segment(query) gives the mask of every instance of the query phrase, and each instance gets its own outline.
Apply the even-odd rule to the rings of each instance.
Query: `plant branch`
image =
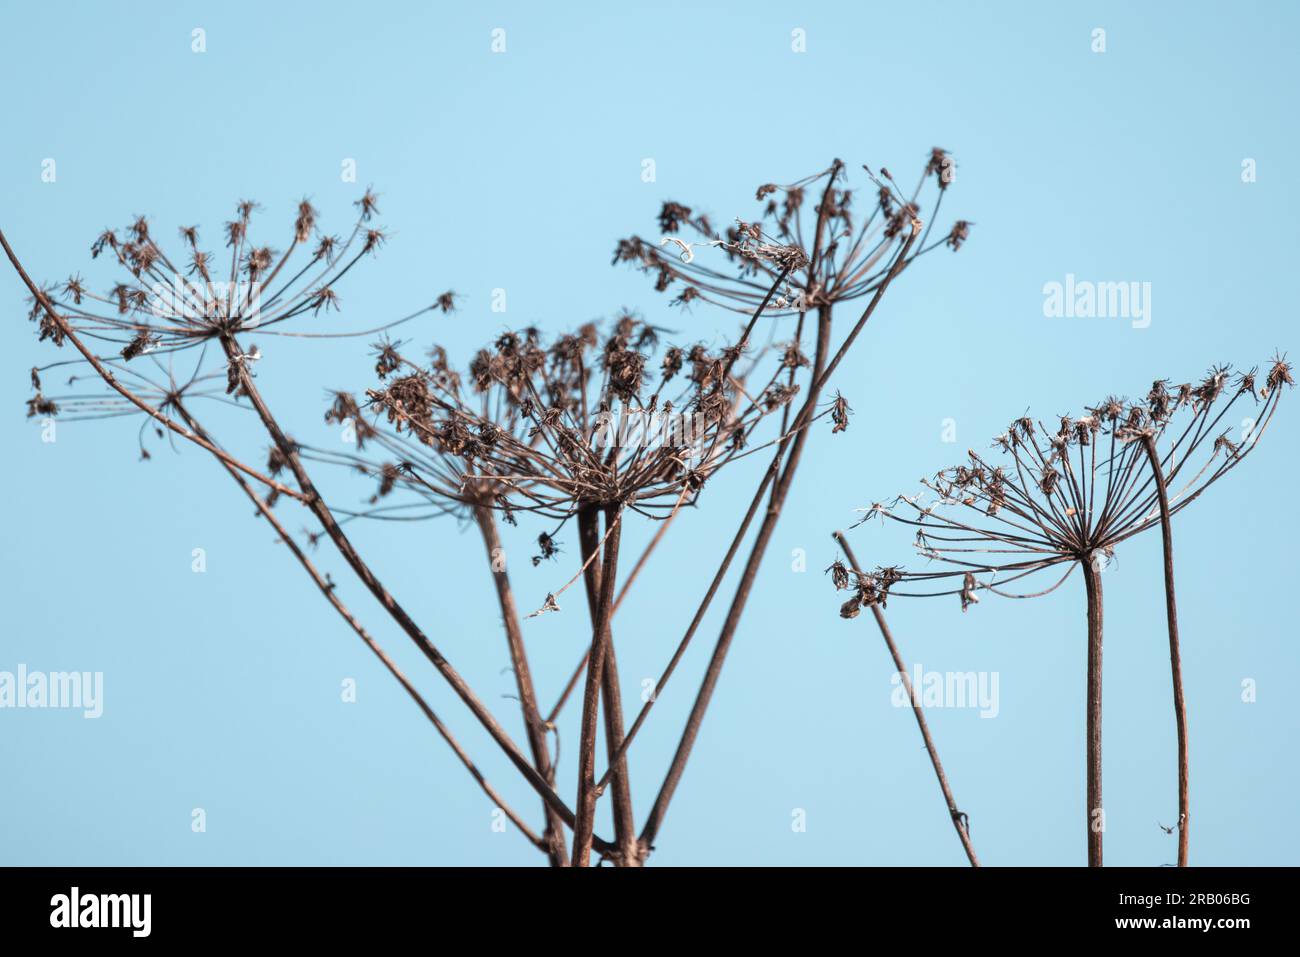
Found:
[[[871,317],[886,291],[905,266],[908,253],[915,242],[922,224],[913,218],[910,233],[861,316],[830,361],[826,362],[830,339],[831,310],[829,306],[819,306],[817,350],[809,393],[792,428],[794,435],[781,441],[772,465],[778,467],[789,442],[789,455],[756,538],[677,749],[641,835],[642,843],[651,847],[687,763],[765,552],[776,526],[808,433],[806,427],[815,414],[817,402],[822,389]],[[770,469],[756,497],[760,499],[772,473]]]
[[[1093,562],[1090,554],[1080,560],[1086,588],[1088,639],[1087,665],[1086,742],[1087,759],[1086,806],[1088,857],[1089,867],[1103,866],[1103,838],[1105,822],[1102,794],[1102,667],[1103,603],[1101,573]]]
[[[607,755],[610,764],[608,774],[613,780],[612,804],[616,841],[621,852],[617,859],[618,866],[636,866],[640,864],[626,759],[623,755],[624,725],[616,655],[611,626],[606,646],[601,685]],[[578,512],[578,525],[584,564],[584,580],[593,630],[600,626],[601,567],[594,560],[601,550],[598,506],[583,506]],[[612,621],[613,613],[612,607],[608,614]],[[597,788],[596,799],[602,792]]]
[[[569,823],[575,819],[574,815],[526,757],[460,675],[383,585],[357,552],[320,496],[301,461],[296,447],[285,435],[263,400],[245,365],[235,360],[242,353],[233,336],[224,335],[221,342],[228,359],[236,364],[240,383],[267,431],[297,479],[306,505],[314,514],[341,555],[376,599],[415,643],[454,690],[533,788]]]
[[[1143,443],[1151,468],[1159,498],[1163,551],[1163,564],[1167,619],[1178,750],[1179,830],[1178,867],[1188,867],[1189,822],[1189,770],[1186,716],[1175,589],[1171,520],[1166,486],[1153,435],[1143,436]]]
[[[492,509],[476,504],[472,509],[482,535],[497,594],[527,735],[535,766],[540,775],[553,787],[554,775],[548,746],[547,727],[538,713],[536,694],[524,643],[517,609],[505,564],[504,554]],[[563,823],[558,813],[543,800],[543,810],[546,816],[545,840],[547,853],[552,866],[562,867],[568,864]]]
[[[952,822],[972,868],[980,866],[969,835],[969,818],[957,806],[926,721],[919,697],[915,694],[906,665],[900,653],[878,603],[872,603],[871,608],[879,629],[905,689],[942,792]],[[852,571],[861,580],[863,575],[856,558],[843,533],[838,531],[833,536],[843,551]]]
[[[608,506],[605,511],[607,534],[600,577],[599,601],[593,623],[591,651],[584,691],[582,717],[572,865],[576,867],[589,867],[592,847],[592,832],[597,798],[594,773],[597,724],[597,711],[609,643],[609,626],[617,573],[617,558],[621,533],[620,515],[616,506]]]

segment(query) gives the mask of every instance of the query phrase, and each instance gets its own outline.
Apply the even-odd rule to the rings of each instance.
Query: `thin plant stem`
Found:
[[[601,681],[602,705],[605,722],[605,737],[610,775],[613,783],[612,804],[616,841],[621,851],[617,858],[618,866],[638,866],[641,860],[637,850],[636,831],[626,760],[622,753],[624,734],[623,713],[616,655],[611,626],[606,646]],[[584,580],[593,630],[599,626],[602,568],[594,558],[601,550],[598,506],[584,506],[578,512],[578,525],[584,564]],[[613,608],[608,613],[612,620]]]
[[[702,621],[728,570],[763,499],[767,487],[779,470],[779,457],[771,463],[742,520],[691,622],[657,682],[654,691],[642,707],[626,736],[621,750],[625,752],[636,736],[685,653],[698,627]],[[608,771],[597,787],[598,791],[602,790],[609,775]],[[641,836],[643,845],[649,846],[644,828]]]
[[[1089,554],[1080,560],[1086,588],[1088,632],[1086,710],[1086,810],[1088,861],[1090,867],[1103,867],[1103,839],[1105,823],[1104,807],[1102,799],[1102,677],[1103,599],[1101,573]]]
[[[481,531],[499,602],[520,703],[530,747],[537,771],[553,786],[554,776],[548,745],[547,729],[538,712],[536,694],[520,625],[519,617],[504,559],[504,554],[492,509],[477,504],[473,509],[475,519]],[[546,816],[545,839],[551,866],[564,867],[568,864],[563,823],[556,811],[543,800],[543,810]]]
[[[829,349],[831,311],[828,307],[819,307],[818,343],[809,395],[794,422],[792,438],[782,439],[773,464],[779,463],[789,439],[789,456],[754,543],[677,749],[642,832],[642,843],[651,847],[687,763],[768,544],[778,522],[807,434],[806,426],[813,417],[821,391],[872,315],[887,290],[907,262],[907,255],[919,234],[922,223],[913,218],[910,233],[860,318],[829,363],[825,359]],[[761,500],[771,473],[770,469],[756,497]]]
[[[951,820],[971,866],[980,867],[969,833],[969,817],[958,808],[927,724],[919,697],[915,694],[906,665],[893,638],[879,603],[873,603],[871,607],[874,617],[906,691],[944,798]],[[852,571],[861,578],[862,573],[856,558],[843,533],[838,531],[833,536],[842,549]]]
[[[1181,660],[1173,561],[1172,531],[1167,490],[1154,438],[1149,434],[1143,437],[1143,444],[1150,463],[1160,504],[1165,595],[1178,751],[1179,826],[1178,867],[1188,867],[1189,823],[1189,766],[1186,715]]]
[[[602,562],[599,600],[592,632],[591,652],[584,691],[579,758],[578,789],[575,805],[574,841],[571,866],[589,867],[597,796],[595,788],[595,750],[597,727],[597,713],[607,649],[609,644],[609,625],[617,574],[617,559],[621,530],[617,506],[608,506],[605,511],[607,533]]]
[[[670,514],[660,523],[658,529],[621,586],[614,603],[613,614],[616,615],[630,588],[678,514],[688,490],[684,490]],[[548,715],[547,721],[553,723],[572,692],[587,663],[590,649],[587,648],[554,706]]]

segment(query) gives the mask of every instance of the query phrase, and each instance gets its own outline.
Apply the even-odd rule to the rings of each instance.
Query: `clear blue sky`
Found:
[[[94,234],[148,212],[162,234],[197,221],[213,236],[238,198],[258,199],[269,238],[305,193],[340,230],[361,187],[374,183],[393,242],[343,288],[342,324],[375,325],[454,287],[464,305],[407,333],[464,357],[508,323],[559,330],[628,306],[692,339],[718,340],[734,329],[728,314],[670,312],[641,275],[608,264],[616,237],[651,233],[660,201],[678,198],[723,220],[752,213],[754,187],[822,170],[833,157],[913,173],[938,144],[960,164],[944,213],[977,223],[963,251],[930,255],[892,292],[836,380],[858,413],[846,435],[816,435],[653,860],[656,864],[962,864],[910,712],[890,707],[890,659],[866,619],[845,623],[822,569],[835,556],[828,532],[988,440],[1027,407],[1047,417],[1115,393],[1139,394],[1157,377],[1195,378],[1212,362],[1258,363],[1296,343],[1292,292],[1300,203],[1294,172],[1297,8],[1291,3],[909,4],[624,4],[227,4],[6,4],[0,14],[0,74],[4,81],[0,223],[37,278],[111,280],[88,260]],[[137,420],[61,425],[52,445],[23,414],[29,367],[55,357],[26,321],[22,288],[7,266],[0,270],[0,401],[7,514],[0,561],[6,608],[0,669],[103,671],[104,715],[0,710],[0,863],[540,863],[517,834],[492,832],[489,804],[413,706],[315,592],[225,474],[194,448],[137,463]],[[1296,512],[1285,499],[1300,430],[1290,396],[1257,454],[1175,523],[1190,726],[1194,864],[1295,864],[1298,712],[1291,694],[1300,660],[1294,622]],[[930,722],[978,850],[988,865],[1083,863],[1084,597],[1079,580],[1042,601],[890,603],[903,654],[929,669],[999,673],[1000,714],[936,710]],[[1106,744],[1107,863],[1150,866],[1174,861],[1175,758],[1156,535],[1130,542],[1107,577]],[[355,527],[382,576],[474,686],[499,704],[522,741],[488,576],[476,532],[441,524]],[[615,624],[627,699],[667,660],[757,476],[715,488],[711,507],[678,523]],[[263,389],[299,438],[326,438],[324,387],[363,387],[371,378],[366,341],[275,343],[258,369]],[[319,561],[515,805],[537,820],[538,806],[453,695],[324,548]],[[630,757],[640,820],[666,767],[718,626],[713,614]],[[1152,282],[1152,323],[1044,318],[1042,286],[1065,277]],[[553,700],[586,640],[579,603],[526,626],[541,697]],[[521,602],[544,597],[561,570],[511,563]],[[899,541],[863,528],[852,539],[866,563],[906,558]],[[572,710],[563,731],[562,790],[571,799],[577,736]],[[507,544],[522,558],[538,529],[522,528]],[[371,489],[339,483],[333,493],[346,505]],[[508,290],[508,315],[490,312],[491,289]],[[356,678],[358,702],[340,702],[340,681]],[[344,158],[358,162],[358,184],[339,181]],[[1258,681],[1257,703],[1239,700],[1244,678]],[[206,549],[208,572],[191,573],[193,548]],[[190,832],[194,807],[206,809],[207,833]],[[190,52],[193,28],[206,30],[207,53]],[[507,53],[489,52],[496,27],[506,29]],[[791,52],[793,29],[806,29],[807,53]],[[1245,158],[1257,161],[1258,182],[1241,182]],[[657,182],[642,182],[642,159],[655,159]],[[1095,27],[1106,29],[1106,53],[1091,52]],[[957,444],[941,441],[945,418],[956,420]],[[793,809],[806,810],[807,832],[791,831]],[[794,549],[807,551],[808,571],[791,571]],[[57,161],[57,182],[40,179],[46,158]],[[282,503],[291,529],[307,522]]]

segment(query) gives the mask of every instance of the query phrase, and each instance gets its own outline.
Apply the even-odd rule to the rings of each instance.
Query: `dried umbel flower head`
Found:
[[[1293,384],[1291,366],[1279,355],[1271,363],[1260,389],[1256,368],[1234,376],[1227,366],[1214,366],[1200,382],[1173,386],[1157,379],[1143,400],[1128,402],[1110,396],[1078,417],[1061,416],[1055,429],[1027,416],[1018,417],[994,443],[1002,454],[998,465],[969,450],[967,462],[938,473],[917,497],[902,496],[890,506],[874,505],[868,513],[915,529],[917,551],[937,568],[896,574],[880,593],[921,597],[958,595],[963,612],[979,601],[982,590],[1018,599],[1054,592],[1078,567],[1085,582],[1087,634],[1085,822],[1089,865],[1103,865],[1103,834],[1094,824],[1102,808],[1102,719],[1103,589],[1101,571],[1123,541],[1156,525],[1162,525],[1167,616],[1179,751],[1180,865],[1187,863],[1188,773],[1186,728],[1173,575],[1171,516],[1190,504],[1254,450],[1275,413],[1284,387]],[[1011,584],[1064,563],[1068,567],[1058,579],[1034,593]],[[1227,416],[1246,402],[1255,406],[1242,427]],[[857,613],[851,602],[840,613]]]
[[[55,401],[46,397],[38,391],[33,397],[27,400],[27,417],[32,418],[37,416],[50,417],[57,415],[59,411],[59,406]]]
[[[996,463],[971,450],[966,461],[923,481],[925,492],[869,508],[867,518],[878,517],[914,528],[917,553],[940,567],[904,573],[898,578],[908,590],[892,593],[908,596],[958,595],[965,610],[985,590],[1011,597],[1032,597],[1006,590],[1007,585],[1066,562],[1066,574],[1038,595],[1056,589],[1078,564],[1104,562],[1121,542],[1160,523],[1157,483],[1147,464],[1144,442],[1155,442],[1172,515],[1188,505],[1244,459],[1259,443],[1280,401],[1282,387],[1294,384],[1290,365],[1279,355],[1270,364],[1259,389],[1257,368],[1234,376],[1228,366],[1214,366],[1200,382],[1171,387],[1167,380],[1156,381],[1144,399],[1129,403],[1110,396],[1078,417],[1061,416],[1055,429],[1027,416],[1020,417],[993,443],[1003,459]],[[1253,405],[1245,429],[1228,413],[1244,403]],[[914,590],[927,585],[941,585],[938,591]]]
[[[618,241],[613,262],[627,262],[654,277],[656,290],[674,292],[674,305],[689,305],[699,298],[746,314],[754,310],[783,268],[790,274],[770,312],[774,316],[793,314],[874,293],[886,276],[893,254],[906,239],[906,225],[920,214],[919,196],[927,180],[935,183],[934,207],[929,214],[931,227],[951,178],[951,159],[945,151],[935,148],[911,197],[904,198],[885,169],[879,177],[865,170],[875,188],[869,208],[860,210],[856,191],[847,187],[844,164],[836,159],[828,169],[785,186],[767,182],[755,191],[761,212],[752,220],[738,220],[721,234],[709,218],[678,202],[664,202],[657,225],[665,236],[658,244],[635,236]],[[945,238],[928,245],[929,227],[909,257],[909,261],[945,243],[955,251],[968,238],[970,223],[959,220]],[[723,268],[715,259],[695,250],[720,250],[732,268]]]
[[[380,385],[367,391],[364,403],[346,393],[336,393],[327,421],[365,421],[357,455],[306,447],[305,456],[340,464],[381,479],[380,498],[398,490],[410,493],[434,515],[478,504],[503,511],[508,522],[520,511],[565,520],[580,507],[625,506],[653,517],[695,499],[710,476],[729,463],[779,439],[776,433],[757,444],[755,434],[762,421],[784,405],[772,397],[781,390],[782,363],[771,362],[765,386],[750,390],[745,381],[761,363],[762,354],[747,360],[745,374],[738,369],[739,349],[658,347],[659,329],[626,314],[604,331],[592,323],[545,343],[536,328],[504,333],[476,354],[463,375],[452,370],[442,349],[434,349],[426,362],[407,357],[399,343],[378,343]],[[401,465],[394,482],[386,468]],[[379,450],[362,453],[361,443]]]
[[[376,252],[386,239],[382,230],[366,225],[378,211],[376,195],[368,191],[357,203],[359,215],[345,240],[319,233],[317,212],[306,199],[299,203],[291,228],[286,230],[284,251],[253,243],[251,219],[259,204],[245,200],[237,204],[234,218],[223,226],[225,250],[219,253],[200,249],[200,228],[190,226],[179,229],[180,250],[167,251],[145,217],[138,217],[124,230],[104,230],[91,246],[92,259],[109,261],[126,274],[103,294],[93,293],[79,274],[61,285],[43,287],[44,295],[76,332],[113,344],[127,362],[149,353],[164,354],[234,335],[311,335],[284,332],[282,324],[308,313],[315,317],[340,309],[337,283],[368,253]],[[40,323],[40,337],[62,345],[62,333],[34,296],[31,318]],[[436,309],[448,312],[453,306],[453,294],[446,293],[419,314]]]
[[[881,568],[871,573],[854,571],[846,573],[842,580],[838,572],[845,567],[838,561],[831,566],[833,580],[839,589],[850,587],[847,578],[850,573],[853,579],[852,586],[854,595],[841,605],[840,616],[846,619],[856,618],[863,608],[870,608],[877,605],[882,608],[886,606],[890,587],[900,578],[900,571],[894,567]]]

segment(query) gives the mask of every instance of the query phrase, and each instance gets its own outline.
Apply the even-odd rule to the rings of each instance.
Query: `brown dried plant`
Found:
[[[888,288],[916,259],[945,244],[955,252],[969,235],[970,223],[958,220],[944,239],[927,242],[954,174],[953,159],[943,150],[934,148],[911,195],[902,197],[890,172],[862,167],[874,190],[875,203],[861,218],[854,212],[854,192],[845,185],[845,165],[838,159],[822,172],[784,186],[770,183],[758,187],[755,199],[764,204],[754,221],[740,220],[722,236],[708,218],[677,202],[664,203],[658,220],[667,244],[680,251],[675,260],[636,235],[618,242],[614,258],[655,276],[655,288],[664,293],[680,281],[682,289],[672,301],[686,307],[698,299],[744,313],[761,297],[764,283],[779,278],[778,262],[766,254],[774,247],[795,246],[802,254],[799,264],[784,279],[773,313],[796,317],[795,330],[783,350],[791,387],[803,374],[802,404],[797,411],[789,410],[791,436],[780,443],[688,630],[655,689],[657,698],[707,611],[759,508],[768,501],[672,762],[641,835],[643,844],[652,846],[689,759],[759,569],[789,493],[808,438],[806,426],[818,407],[826,384],[875,311]],[[835,307],[863,298],[867,304],[836,347],[833,342]],[[720,248],[731,264],[730,272],[708,266],[695,247]],[[837,433],[847,426],[849,405],[839,394],[832,403]],[[935,196],[928,226],[921,220],[921,192],[933,180]],[[806,325],[813,326],[814,343],[811,360],[805,352]],[[653,697],[632,727],[631,738],[654,702]],[[693,240],[677,237],[684,227]]]
[[[704,218],[668,203],[660,216],[666,232],[686,224],[701,240],[667,239],[679,252],[671,262],[636,239],[622,242],[619,256],[682,286],[681,305],[700,298],[743,313],[746,322],[732,345],[660,346],[661,328],[624,314],[604,330],[592,323],[545,343],[535,328],[503,333],[458,371],[439,347],[416,359],[389,331],[433,311],[452,312],[456,296],[449,291],[405,317],[365,330],[336,330],[325,325],[342,304],[341,282],[361,259],[382,249],[387,235],[373,224],[378,198],[367,190],[345,240],[323,234],[312,204],[302,201],[279,253],[250,239],[256,203],[241,202],[223,232],[230,267],[218,277],[217,256],[201,249],[198,228],[180,229],[181,255],[168,255],[142,216],[125,230],[102,232],[90,250],[125,272],[106,294],[95,294],[80,276],[46,287],[33,282],[1,232],[0,243],[28,290],[39,337],[78,355],[33,369],[29,414],[95,419],[142,413],[140,447],[148,428],[195,445],[217,458],[336,611],[399,681],[489,796],[553,865],[586,865],[593,850],[616,865],[637,866],[648,856],[680,777],[813,423],[829,416],[833,433],[846,431],[851,410],[844,395],[822,400],[827,383],[873,314],[886,290],[918,257],[943,244],[957,250],[970,232],[961,221],[943,239],[926,246],[917,190],[904,200],[887,171],[867,174],[877,191],[874,209],[857,226],[839,160],[827,171],[786,187],[764,186],[759,199],[780,194],[756,220],[715,237]],[[493,575],[528,741],[527,754],[381,581],[343,529],[356,518],[427,518],[448,514],[475,519]],[[706,483],[720,469],[767,450],[771,453],[752,502],[652,696],[625,734],[612,629],[613,615],[677,514],[700,504]],[[539,835],[499,797],[451,733],[343,602],[336,582],[318,569],[273,510],[282,498],[308,509],[318,526],[307,541],[326,540],[448,683],[542,801],[546,824]],[[525,517],[541,523],[536,561],[565,560],[559,531],[574,518],[580,544],[577,572],[533,613],[559,609],[558,597],[581,576],[586,590],[592,637],[585,656],[549,713],[539,707],[513,591],[502,562],[499,518],[512,526]],[[257,387],[268,368],[252,337],[375,337],[375,384],[363,393],[334,391],[324,418],[355,432],[355,451],[329,451],[293,440]],[[763,502],[768,505],[682,740],[641,832],[635,830],[627,770],[628,749],[681,659]],[[261,469],[230,451],[195,411],[210,401],[252,411],[271,449]],[[571,806],[558,794],[550,743],[558,714],[584,674],[576,798]],[[327,503],[308,467],[341,466],[378,483],[367,507],[350,509]],[[629,514],[659,522],[650,544],[618,585],[621,527]],[[835,347],[832,342],[832,308],[861,297],[866,306]],[[921,179],[937,182],[935,212],[950,181],[951,160],[935,150]],[[78,392],[45,396],[41,373],[71,365]],[[596,802],[613,788],[614,840],[594,834]],[[608,766],[598,780],[595,765],[596,726],[603,703]],[[175,375],[176,352],[198,350],[192,374]],[[805,318],[816,316],[812,359],[804,355]],[[794,317],[792,335],[778,336],[778,319]],[[808,188],[821,191],[811,212],[802,198]],[[705,262],[728,261],[732,276]],[[564,828],[573,831],[571,859]]]
[[[1205,490],[1237,466],[1259,443],[1277,408],[1284,386],[1294,385],[1291,367],[1280,354],[1272,360],[1260,384],[1257,368],[1234,375],[1228,366],[1214,366],[1200,382],[1173,386],[1158,379],[1143,400],[1129,402],[1110,396],[1078,417],[1061,416],[1055,430],[1025,414],[993,442],[1003,460],[997,465],[971,449],[967,463],[943,470],[922,483],[925,492],[872,505],[863,521],[878,518],[914,528],[916,552],[935,567],[913,572],[891,565],[855,575],[852,597],[840,608],[843,617],[855,617],[861,608],[883,606],[888,597],[958,597],[963,611],[980,601],[981,591],[1012,598],[1039,597],[1060,588],[1077,567],[1085,580],[1088,641],[1086,817],[1089,865],[1102,865],[1102,736],[1101,732],[1103,615],[1102,570],[1122,542],[1157,525],[1162,527],[1167,617],[1178,748],[1179,865],[1187,865],[1189,823],[1188,747],[1173,573],[1171,517],[1200,497]],[[1257,404],[1244,435],[1235,440],[1227,415],[1243,401]],[[1041,590],[1024,591],[1025,585],[1007,586],[1063,566],[1065,572]]]
[[[337,392],[326,421],[353,424],[359,448],[348,454],[300,446],[304,458],[345,466],[379,480],[371,515],[418,508],[423,518],[450,512],[470,512],[480,527],[489,557],[500,552],[496,516],[513,525],[526,516],[552,522],[537,537],[540,550],[533,563],[555,558],[560,529],[576,518],[582,549],[581,573],[550,595],[534,615],[559,608],[558,595],[583,576],[594,627],[580,749],[584,783],[578,801],[580,819],[594,807],[592,755],[595,741],[596,682],[604,699],[606,745],[611,759],[616,833],[621,861],[641,861],[621,747],[625,740],[616,659],[609,631],[614,605],[602,602],[600,582],[617,556],[621,522],[629,512],[666,523],[682,508],[696,505],[708,480],[721,468],[777,443],[781,435],[760,442],[755,433],[793,397],[778,382],[784,368],[778,363],[756,389],[736,370],[749,330],[738,345],[711,351],[702,345],[657,349],[660,329],[623,314],[606,335],[591,323],[544,346],[536,328],[507,333],[476,354],[465,375],[450,368],[444,350],[435,347],[426,363],[409,359],[392,343],[377,344],[379,385],[368,390],[363,404],[350,393]],[[546,734],[555,730],[555,713],[544,719],[538,709],[509,580],[503,566],[495,574],[522,705],[537,759],[550,769]],[[758,366],[762,353],[747,361],[747,373]],[[603,537],[596,528],[601,513],[607,522]]]

